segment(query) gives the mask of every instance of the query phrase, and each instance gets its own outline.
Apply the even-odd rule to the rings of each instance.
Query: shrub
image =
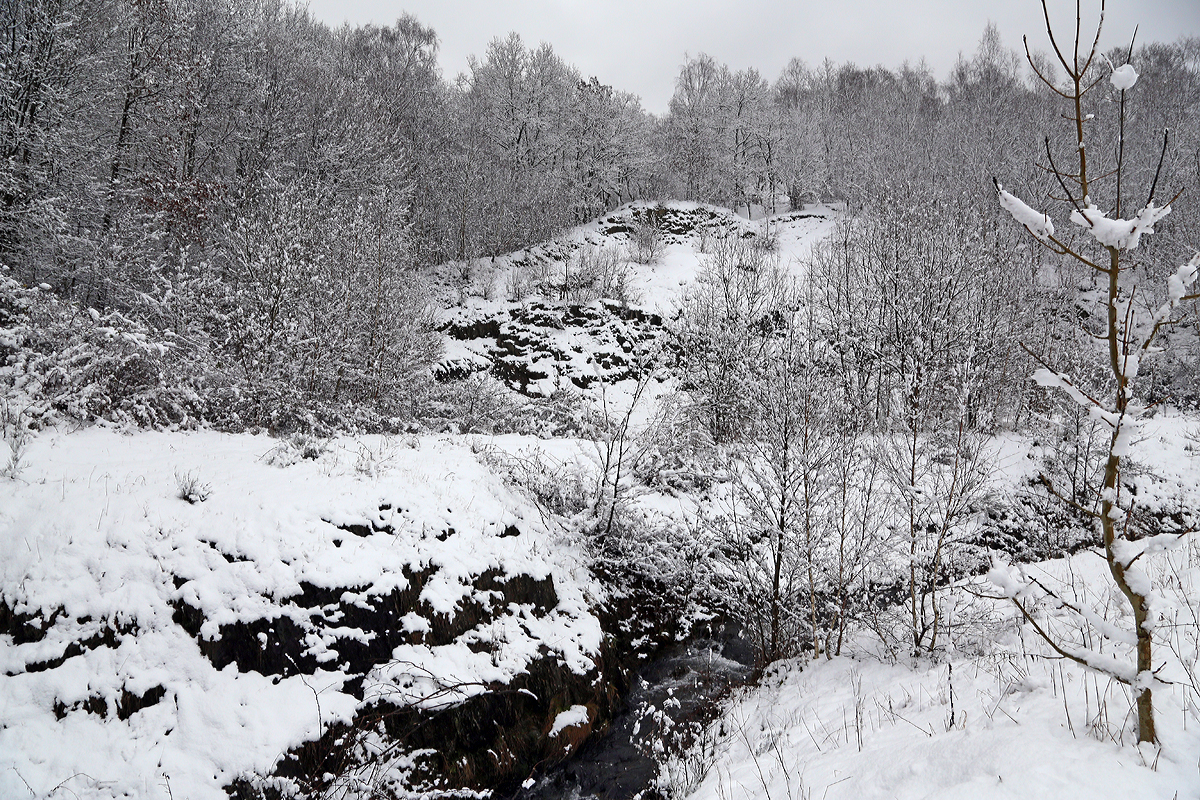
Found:
[[[633,211],[632,231],[630,235],[631,259],[640,264],[646,265],[654,263],[661,254],[663,243],[661,229],[655,211],[649,208],[641,212]]]
[[[176,470],[175,475],[177,490],[177,497],[191,504],[195,504],[206,501],[211,496],[211,486],[201,481],[195,472],[183,473]]]

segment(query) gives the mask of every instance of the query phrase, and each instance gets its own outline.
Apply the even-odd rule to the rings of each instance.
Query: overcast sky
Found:
[[[517,31],[529,47],[547,41],[561,57],[585,74],[640,96],[647,111],[665,112],[683,55],[705,52],[734,69],[754,67],[771,82],[794,55],[816,65],[825,58],[867,66],[881,65],[891,68],[925,58],[940,79],[947,75],[959,52],[972,53],[988,20],[996,22],[1006,46],[1019,49],[1022,33],[1027,33],[1033,48],[1049,50],[1040,5],[1036,0],[840,0],[723,0],[328,0],[310,0],[311,13],[331,25],[368,23],[389,24],[406,10],[438,33],[443,74],[451,80],[466,68],[468,55],[482,55],[490,39]],[[1139,24],[1138,42],[1176,40],[1180,35],[1200,35],[1200,0],[1119,0],[1109,3],[1102,42],[1107,47],[1125,43]],[[1074,32],[1074,1],[1050,0],[1052,19],[1064,37]],[[1099,0],[1085,0],[1085,31],[1094,19]]]

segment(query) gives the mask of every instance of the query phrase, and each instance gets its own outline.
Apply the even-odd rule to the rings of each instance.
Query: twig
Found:
[[[1169,129],[1164,129],[1162,147],[1152,184],[1150,188],[1149,195],[1146,206],[1149,206],[1153,200],[1168,145]]]

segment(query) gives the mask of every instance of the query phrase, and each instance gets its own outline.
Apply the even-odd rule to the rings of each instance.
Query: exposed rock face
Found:
[[[438,437],[397,440],[367,436],[330,442],[311,458],[276,459],[277,440],[204,432],[124,436],[113,431],[89,430],[35,439],[26,483],[0,482],[0,538],[9,554],[0,575],[0,692],[16,724],[0,725],[0,748],[37,794],[77,774],[81,797],[88,781],[102,781],[116,795],[148,799],[307,796],[355,783],[375,797],[404,796],[410,788],[451,791],[516,786],[607,726],[623,689],[621,672],[594,608],[600,591],[575,544],[560,537],[464,443]],[[185,503],[177,484],[180,474],[202,476],[206,498]],[[587,709],[570,729],[549,733],[564,710]],[[55,758],[44,758],[47,742],[58,742]]]
[[[375,780],[372,791],[383,797],[402,787],[389,784],[386,777],[403,760],[404,788],[454,795],[459,790],[513,793],[529,777],[568,757],[594,732],[606,731],[627,687],[627,670],[605,645],[592,671],[583,675],[571,669],[556,655],[543,647],[524,672],[507,683],[495,683],[463,701],[436,708],[396,705],[377,697],[362,704],[352,723],[331,726],[321,738],[293,750],[277,766],[275,777],[287,779],[300,797],[317,796],[334,786]],[[475,578],[473,587],[492,598],[491,604],[469,603],[452,615],[432,613],[419,599],[423,585],[433,572],[409,574],[409,588],[375,599],[365,607],[335,599],[336,593],[309,587],[293,602],[311,616],[316,628],[333,631],[342,626],[367,632],[369,642],[339,639],[338,655],[358,678],[345,688],[362,699],[369,694],[362,681],[374,667],[389,664],[395,645],[418,641],[433,646],[450,644],[495,619],[495,610],[517,605],[528,607],[535,616],[552,610],[558,602],[552,580],[488,570]],[[285,616],[274,620],[221,627],[221,636],[211,641],[197,640],[214,665],[235,664],[238,669],[282,675],[316,666],[312,659],[300,660],[295,657],[307,634]],[[231,798],[272,797],[272,780],[239,780],[229,787]],[[587,721],[550,736],[555,717],[572,706],[587,707]],[[413,612],[432,620],[428,631],[406,631],[403,620]],[[198,630],[195,612],[182,605],[179,615]],[[477,642],[467,645],[474,650],[486,646]]]
[[[322,737],[293,750],[276,766],[275,777],[287,779],[302,796],[315,796],[340,780],[391,765],[364,744],[368,738],[400,754],[421,753],[405,779],[430,790],[516,790],[525,779],[567,757],[595,732],[606,730],[627,686],[627,670],[604,645],[593,669],[583,675],[543,645],[524,672],[507,683],[494,682],[461,702],[428,708],[390,704],[384,696],[369,699],[371,670],[391,664],[397,647],[407,644],[437,647],[463,643],[473,652],[492,652],[491,643],[470,634],[497,622],[501,614],[517,606],[533,625],[558,608],[559,600],[552,577],[485,569],[471,579],[471,588],[452,613],[440,613],[421,595],[440,568],[431,564],[420,570],[405,569],[403,585],[386,594],[371,595],[362,587],[325,588],[302,582],[300,593],[280,600],[277,615],[218,625],[216,635],[205,635],[206,614],[185,599],[188,580],[177,576],[173,621],[193,637],[202,655],[218,670],[229,667],[278,679],[336,668],[349,676],[342,690],[364,701],[352,722],[330,725]],[[14,645],[45,643],[47,655],[11,675],[56,670],[71,658],[102,648],[116,649],[122,639],[138,636],[137,627],[83,618],[73,621],[62,607],[48,613],[17,612],[0,602],[0,635],[10,636]],[[123,721],[163,700],[167,689],[158,684],[138,693],[124,688],[117,697],[91,696],[69,704],[57,700],[53,711],[60,720],[78,712]],[[230,796],[240,798],[275,797],[275,784],[261,776],[239,779],[229,786]],[[572,706],[587,707],[586,721],[550,735],[556,716]],[[350,537],[390,537],[396,533],[385,526],[377,530],[361,525],[341,525]],[[251,559],[222,552],[212,544],[228,564],[251,564]],[[499,537],[520,537],[519,527],[509,524]],[[451,527],[437,536],[443,541],[457,534]],[[52,631],[63,641],[60,648],[47,638]],[[386,797],[389,788],[382,782],[376,789]],[[324,640],[326,647],[313,648],[315,640]],[[70,632],[92,632],[73,639]]]
[[[509,254],[475,262],[472,268],[487,275],[488,299],[508,280],[508,302],[481,301],[473,307],[452,309],[440,327],[451,341],[450,355],[434,370],[441,381],[451,381],[486,370],[514,390],[530,396],[547,396],[560,389],[584,389],[598,381],[613,382],[640,377],[647,369],[672,362],[672,353],[660,351],[663,346],[671,347],[661,316],[637,307],[640,289],[629,294],[616,285],[592,286],[590,297],[618,297],[630,302],[602,299],[582,303],[568,287],[580,260],[602,252],[615,259],[613,269],[648,274],[655,271],[654,256],[637,265],[638,238],[651,230],[656,254],[668,245],[705,250],[706,242],[729,237],[752,238],[760,234],[756,226],[723,209],[691,203],[664,205],[634,203],[555,239]],[[656,364],[647,363],[650,354],[655,353]],[[448,304],[452,303],[449,287],[445,287]]]
[[[507,682],[489,682],[458,703],[460,693],[451,681],[432,675],[433,690],[415,691],[416,703],[393,702],[371,684],[377,669],[395,666],[395,652],[404,645],[434,648],[464,645],[472,652],[499,655],[496,643],[473,634],[497,623],[516,606],[533,625],[557,609],[559,602],[553,578],[488,568],[471,577],[470,586],[451,613],[438,612],[423,593],[440,569],[431,563],[422,569],[403,568],[403,584],[387,594],[371,594],[363,587],[324,588],[302,583],[300,592],[281,603],[278,616],[220,625],[216,637],[204,636],[205,614],[182,599],[176,600],[174,621],[194,636],[202,653],[215,667],[282,677],[336,668],[350,677],[341,690],[363,701],[352,722],[331,726],[321,738],[293,750],[277,767],[275,777],[288,779],[301,796],[316,796],[342,781],[395,770],[389,754],[404,758],[406,785],[436,792],[499,790],[513,791],[532,774],[567,757],[594,730],[606,730],[624,690],[624,672],[605,647],[587,674],[574,670],[548,648],[541,645],[524,672]],[[576,704],[588,708],[587,722],[553,737],[548,734],[557,715]],[[371,523],[343,523],[336,528],[359,538],[395,536],[395,530],[372,519]],[[271,797],[271,781],[241,780],[230,786],[231,797]],[[459,534],[450,526],[431,537],[443,543]],[[498,537],[520,537],[518,526],[508,525]],[[386,779],[372,789],[388,797]],[[323,649],[311,646],[317,639],[327,644]],[[437,693],[445,692],[446,703],[437,702]],[[237,557],[222,553],[226,561],[237,562]],[[177,578],[176,587],[183,589],[187,582]]]
[[[457,310],[441,327],[450,338],[465,343],[480,357],[445,360],[436,371],[441,380],[454,380],[485,369],[514,390],[530,395],[547,395],[560,388],[586,388],[596,381],[614,382],[638,378],[658,364],[647,358],[661,342],[667,342],[663,321],[660,315],[604,300],[588,304],[553,304],[541,300],[509,305],[499,311]]]

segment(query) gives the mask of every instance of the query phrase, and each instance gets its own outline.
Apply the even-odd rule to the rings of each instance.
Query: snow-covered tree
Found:
[[[1055,176],[1074,228],[1061,233],[1050,218],[996,184],[1000,204],[1045,247],[1057,255],[1084,265],[1098,277],[1102,327],[1095,335],[1103,342],[1106,381],[1093,385],[1044,363],[1033,376],[1039,384],[1062,392],[1107,427],[1109,437],[1096,510],[1084,509],[1100,529],[1106,562],[1113,581],[1133,612],[1133,631],[1127,631],[1100,620],[1089,610],[1008,569],[997,567],[988,575],[1059,655],[1128,685],[1136,696],[1138,742],[1155,742],[1156,736],[1152,696],[1157,670],[1153,656],[1154,634],[1165,606],[1139,559],[1176,544],[1185,532],[1176,530],[1148,536],[1136,523],[1137,499],[1125,490],[1122,474],[1148,408],[1141,391],[1140,369],[1157,351],[1163,332],[1176,318],[1181,305],[1200,299],[1191,289],[1200,270],[1200,255],[1196,255],[1167,277],[1165,293],[1139,286],[1131,257],[1141,241],[1171,210],[1171,203],[1158,205],[1158,175],[1149,183],[1146,202],[1128,217],[1130,188],[1123,185],[1125,101],[1139,79],[1133,63],[1115,64],[1104,59],[1097,46],[1104,17],[1103,2],[1092,46],[1083,52],[1077,33],[1073,51],[1064,51],[1056,38],[1043,0],[1050,43],[1068,78],[1063,85],[1038,72],[1044,83],[1068,104],[1073,153],[1056,161],[1048,138],[1046,144],[1047,169]],[[1079,622],[1099,639],[1134,645],[1134,664],[1104,652],[1054,637],[1039,625],[1032,611],[1035,602],[1048,597],[1053,605],[1076,614]],[[1088,109],[1107,80],[1119,97],[1117,150],[1110,188],[1102,187],[1095,173],[1093,115]]]

